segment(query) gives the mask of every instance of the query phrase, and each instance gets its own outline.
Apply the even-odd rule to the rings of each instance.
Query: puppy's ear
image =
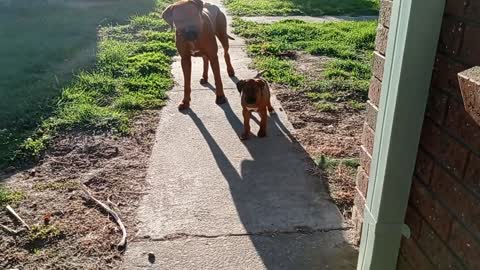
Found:
[[[174,28],[173,13],[174,5],[170,5],[164,10],[162,14],[162,17],[170,26],[172,30]]]
[[[258,87],[257,89],[262,89],[266,87],[268,87],[268,85],[266,81],[260,78],[256,78],[258,79],[255,79],[255,82]]]
[[[236,85],[237,87],[238,92],[241,93],[243,89],[244,85],[245,87],[246,81],[247,80],[241,80],[239,81],[238,81]]]

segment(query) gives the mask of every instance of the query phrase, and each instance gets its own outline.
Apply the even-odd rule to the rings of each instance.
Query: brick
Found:
[[[373,65],[372,63],[373,69],[373,75],[380,80],[384,79],[383,78],[384,66],[385,61],[385,57],[378,53],[379,52],[374,52],[373,61]]]
[[[450,231],[451,225],[453,218],[450,214],[445,208],[441,206],[439,202],[435,200],[422,184],[418,180],[414,180],[412,187],[411,202],[416,208],[426,221],[432,227],[442,240],[447,241]]]
[[[373,130],[375,130],[376,126],[376,121],[378,112],[378,108],[369,100],[368,102],[367,100],[366,108],[365,121],[368,126]]]
[[[406,213],[405,219],[405,223],[409,226],[411,233],[411,238],[417,242],[419,238],[421,233],[421,227],[423,223],[423,221],[421,217],[418,213],[413,207],[409,206]]]
[[[375,41],[375,50],[379,52],[381,55],[385,55],[386,53],[387,44],[388,38],[388,28],[386,28],[380,24],[379,25],[377,29],[377,33]]]
[[[414,269],[431,270],[436,269],[433,265],[418,246],[412,239],[408,239],[402,238],[401,246],[400,251],[401,256],[403,256],[409,264],[415,267]]]
[[[369,154],[371,157],[373,153],[374,144],[375,134],[374,130],[370,128],[367,124],[368,123],[364,123],[364,127],[362,137],[362,144],[365,148]]]
[[[471,269],[480,269],[480,259],[479,255],[480,249],[480,244],[475,240],[474,236],[464,229],[462,225],[458,223],[454,223],[452,230],[452,235],[449,244],[452,248],[452,250],[456,253],[458,257],[462,258],[464,263]]]
[[[379,19],[379,23],[389,29],[391,16],[392,4],[393,4],[392,1],[384,0],[382,1],[381,2],[381,6]]]
[[[415,173],[418,178],[427,185],[431,184],[430,183],[433,168],[434,164],[433,160],[426,154],[423,150],[419,149],[417,156],[415,168]]]
[[[382,85],[381,78],[379,79],[374,76],[373,76],[370,82],[369,92],[368,96],[371,102],[378,108],[379,104],[381,91]]]
[[[369,176],[366,174],[365,170],[361,167],[359,167],[357,173],[356,180],[356,184],[357,188],[363,196],[365,199],[367,194],[368,188],[368,184]]]
[[[447,0],[446,3],[445,9],[445,13],[450,15],[459,16],[459,17],[463,16],[465,12],[465,8],[467,0]]]
[[[459,54],[460,48],[461,46],[465,28],[464,23],[456,19],[449,17],[443,19],[441,30],[438,47],[441,51],[449,55],[453,56]]]
[[[370,175],[370,167],[372,158],[368,153],[364,146],[361,146],[359,157],[360,162],[360,166],[362,166],[367,174]]]
[[[440,240],[440,239],[428,225],[422,226],[421,236],[418,242],[419,247],[425,252],[425,254],[430,260],[439,270],[442,269],[465,269],[463,265],[447,247],[445,243]],[[421,267],[417,269],[422,269]]]
[[[467,69],[468,69],[468,66],[462,64],[451,60],[441,54],[438,54],[435,61],[433,74],[432,79],[432,85],[437,88],[439,88],[446,91],[456,98],[461,100],[461,96],[459,84],[457,76],[458,73]]]
[[[434,169],[432,177],[432,190],[436,195],[436,196],[442,200],[447,207],[451,209],[453,214],[470,228],[470,230],[478,236],[480,236],[480,200],[475,197],[456,180],[442,169],[438,165]]]
[[[475,0],[464,0],[465,9],[464,12],[464,16],[469,19],[476,20],[477,22],[479,21],[480,7],[480,2]],[[454,0],[449,0],[452,1]]]
[[[463,100],[464,107],[466,111],[470,116],[476,123],[478,125],[480,125],[480,66],[476,66],[458,74],[458,77]]]
[[[465,25],[465,32],[463,40],[463,44],[460,52],[460,56],[465,63],[471,66],[478,65],[480,62],[480,26],[472,25]]]
[[[440,125],[442,125],[445,119],[445,117],[447,110],[448,100],[448,96],[442,91],[438,89],[432,89],[430,92],[426,110],[426,115],[436,123]]]
[[[473,154],[471,154],[468,165],[467,166],[466,173],[465,177],[463,181],[466,186],[475,193],[479,196],[480,196],[480,157]]]
[[[412,270],[415,269],[411,267],[408,263],[404,257],[399,254],[398,260],[397,263],[397,270]]]
[[[462,177],[466,163],[469,151],[461,145],[453,138],[437,127],[429,120],[425,119],[422,131],[421,144],[425,150],[433,156],[435,160],[439,161],[449,168],[450,171],[459,177]]]
[[[468,144],[468,147],[475,152],[480,153],[480,125],[475,122],[465,110],[464,106],[460,103],[453,100],[449,102],[445,126],[448,130],[448,131],[465,143]]]

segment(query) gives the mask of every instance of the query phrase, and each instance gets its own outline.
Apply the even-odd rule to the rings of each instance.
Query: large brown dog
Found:
[[[271,115],[275,113],[271,103],[271,99],[270,88],[268,84],[264,79],[260,78],[261,73],[254,78],[255,79],[241,80],[237,83],[237,88],[241,95],[241,102],[243,110],[244,126],[244,133],[240,137],[240,139],[245,140],[249,138],[250,134],[250,124],[251,112],[254,111],[258,112],[260,116],[260,129],[258,133],[258,137],[265,137],[267,134],[267,109]]]
[[[176,47],[181,57],[181,61],[184,77],[184,97],[179,106],[180,110],[189,108],[191,97],[191,56],[199,56],[203,57],[204,68],[201,84],[206,84],[208,81],[208,68],[210,62],[214,75],[216,91],[216,104],[222,104],[226,102],[221,78],[216,37],[219,39],[224,49],[225,59],[229,76],[234,76],[235,73],[231,63],[229,53],[229,39],[233,39],[227,33],[227,20],[225,14],[215,5],[198,0],[183,0],[175,3],[166,8],[162,15],[163,19],[172,27],[176,27]]]

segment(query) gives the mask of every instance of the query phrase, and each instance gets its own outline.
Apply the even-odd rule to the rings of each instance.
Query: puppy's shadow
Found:
[[[241,80],[235,75],[230,77],[231,81],[235,83],[236,84]]]
[[[208,82],[204,84],[200,84],[204,87],[206,87],[212,91],[215,92],[216,90],[215,86],[213,85],[209,82]]]

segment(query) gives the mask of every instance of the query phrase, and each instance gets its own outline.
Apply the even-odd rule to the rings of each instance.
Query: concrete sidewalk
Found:
[[[183,95],[183,80],[179,57],[172,66],[177,84],[171,92],[169,104],[163,109],[149,166],[148,179],[149,187],[138,211],[139,225],[140,230],[134,241],[130,242],[126,254],[123,269],[301,269],[355,269],[356,252],[345,240],[346,226],[336,206],[332,203],[321,179],[310,175],[307,170],[313,165],[302,147],[291,140],[293,129],[275,96],[272,101],[278,115],[269,118],[268,138],[259,139],[255,136],[243,143],[238,136],[242,130],[242,116],[239,96],[233,79],[228,77],[222,55],[220,55],[225,92],[229,102],[221,106],[215,105],[214,86],[204,87],[199,84],[202,71],[201,57],[193,60],[191,111],[180,113],[176,108]],[[251,60],[247,57],[242,39],[236,36],[230,51],[238,79],[253,77],[257,72],[248,68]],[[155,262],[148,262],[148,252],[155,253]],[[258,124],[252,123],[253,135],[258,131]],[[211,1],[220,6],[221,0]],[[213,85],[213,73],[209,77]]]

